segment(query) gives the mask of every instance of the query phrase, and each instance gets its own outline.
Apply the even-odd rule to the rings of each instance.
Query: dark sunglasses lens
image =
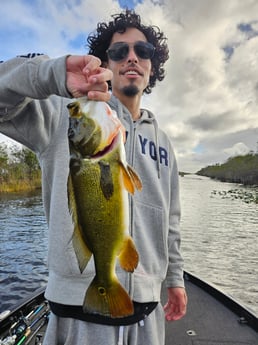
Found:
[[[147,42],[137,42],[134,47],[135,52],[139,58],[140,57],[142,59],[151,59],[153,57],[154,51],[154,46],[151,44]]]
[[[107,50],[108,57],[112,60],[115,61],[120,61],[126,58],[129,52],[129,45],[126,43],[122,43],[118,42],[120,43],[114,43],[112,47]],[[153,57],[155,48],[154,47],[151,43],[147,42],[143,42],[139,41],[141,42],[136,42],[134,46],[134,50],[137,56],[142,59],[150,59]]]
[[[124,43],[126,44],[119,44],[115,45],[107,51],[109,58],[114,61],[118,61],[122,60],[127,56],[129,51],[129,47],[128,44]]]

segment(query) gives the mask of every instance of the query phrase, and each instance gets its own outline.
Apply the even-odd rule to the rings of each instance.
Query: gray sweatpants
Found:
[[[145,319],[143,323],[139,323],[128,326],[108,326],[90,323],[69,318],[61,318],[51,314],[49,322],[43,343],[43,345],[165,345],[165,321],[163,308],[161,304],[158,304],[154,311]]]

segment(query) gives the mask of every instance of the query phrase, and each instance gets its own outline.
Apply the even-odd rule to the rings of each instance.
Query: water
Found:
[[[181,190],[182,218],[181,228],[182,234],[182,252],[185,262],[185,269],[212,283],[250,309],[258,315],[258,248],[257,243],[258,225],[258,205],[253,202],[247,203],[252,198],[246,199],[241,196],[251,192],[258,193],[258,189],[227,183],[223,183],[206,178],[193,175],[187,175],[180,179]]]
[[[0,312],[9,308],[23,298],[28,296],[37,289],[42,286],[46,285],[47,277],[46,261],[47,243],[47,230],[40,193],[39,192],[32,194],[0,195],[0,296]]]
[[[244,202],[240,195],[255,190],[232,184],[217,182],[204,177],[198,177],[194,175],[187,175],[180,179],[181,190],[182,218],[182,251],[185,261],[185,269],[212,283],[250,309],[258,315],[258,271],[257,244],[258,204]],[[47,278],[46,258],[47,246],[47,229],[43,211],[42,202],[39,193],[8,196],[0,195],[0,312],[9,308],[23,298],[29,296],[32,291],[46,284]],[[232,189],[239,192],[228,193]]]

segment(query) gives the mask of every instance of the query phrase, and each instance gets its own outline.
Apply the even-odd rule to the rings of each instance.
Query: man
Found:
[[[113,17],[110,23],[99,24],[97,32],[89,37],[90,53],[102,59],[102,68],[99,60],[90,55],[85,57],[72,56],[51,60],[44,56],[40,56],[30,59],[20,57],[0,65],[0,113],[1,117],[0,130],[35,151],[39,159],[42,171],[43,197],[45,210],[49,227],[49,279],[46,291],[53,313],[50,319],[44,345],[66,344],[77,345],[87,344],[106,345],[122,344],[127,345],[150,345],[165,344],[164,319],[177,320],[185,314],[187,298],[184,289],[182,259],[179,251],[180,239],[179,226],[180,210],[178,190],[178,171],[173,151],[168,138],[159,128],[153,114],[140,108],[141,98],[144,92],[149,94],[157,79],[161,81],[164,77],[163,65],[169,55],[163,34],[157,28],[142,26],[140,17],[130,10]],[[143,190],[130,199],[130,232],[134,239],[140,258],[139,264],[132,276],[122,270],[118,271],[119,280],[128,291],[135,304],[135,315],[128,318],[115,319],[84,314],[81,307],[87,285],[94,275],[94,266],[92,260],[81,275],[74,250],[70,241],[73,229],[72,221],[68,210],[66,182],[69,171],[69,151],[67,135],[68,125],[68,116],[66,106],[70,102],[69,97],[79,97],[86,94],[90,99],[101,100],[109,100],[106,81],[113,75],[110,86],[112,96],[109,102],[110,106],[115,109],[127,132],[126,147],[127,160],[135,169],[142,179]],[[165,279],[168,290],[168,301],[164,309],[159,302],[161,285]]]

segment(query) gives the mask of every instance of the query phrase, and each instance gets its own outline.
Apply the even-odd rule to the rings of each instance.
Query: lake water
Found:
[[[222,290],[252,310],[258,315],[258,247],[257,243],[258,227],[258,204],[251,202],[254,198],[249,195],[258,196],[258,188],[251,188],[229,183],[222,183],[208,178],[191,175],[187,175],[180,179],[181,189],[182,219],[181,229],[182,233],[182,251],[185,262],[185,269],[214,284]]]
[[[47,245],[47,230],[40,192],[34,194],[10,195],[0,195],[0,290],[0,312],[8,308],[23,298],[28,296],[37,289],[42,286],[46,285],[47,279],[46,261]]]
[[[244,305],[258,315],[258,270],[257,243],[258,205],[251,201],[250,194],[255,195],[256,189],[233,184],[217,182],[207,178],[193,175],[187,175],[180,178],[182,213],[182,251],[185,261],[185,269],[212,283]],[[44,216],[41,197],[38,193],[23,195],[0,195],[0,312],[9,308],[23,298],[29,296],[32,291],[46,284],[47,278],[46,260],[47,244],[47,228]]]

